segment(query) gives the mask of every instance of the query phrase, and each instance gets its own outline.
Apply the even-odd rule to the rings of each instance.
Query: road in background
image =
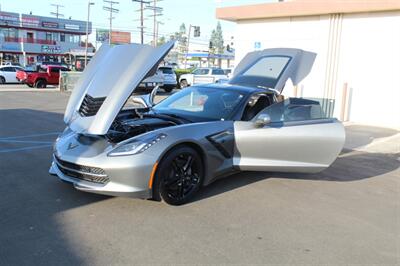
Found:
[[[306,264],[361,264],[395,265],[399,263],[400,173],[399,169],[398,132],[394,130],[352,125],[347,126],[347,146],[332,167],[322,173],[310,175],[249,172],[238,174],[216,182],[202,190],[192,203],[178,207],[169,206],[163,203],[137,199],[107,197],[78,191],[69,185],[48,174],[52,151],[51,145],[58,133],[64,129],[63,114],[69,94],[57,92],[0,92],[0,170],[2,183],[0,187],[0,265],[48,264],[56,265],[159,264]]]

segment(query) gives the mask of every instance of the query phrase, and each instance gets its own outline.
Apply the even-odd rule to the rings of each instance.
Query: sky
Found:
[[[161,0],[157,5],[164,8],[163,15],[157,18],[164,24],[159,27],[159,35],[169,37],[171,33],[178,31],[179,27],[182,23],[194,25],[201,27],[201,36],[192,40],[191,42],[207,43],[212,30],[216,27],[218,21],[215,17],[215,9],[219,7],[272,2],[277,0]],[[83,20],[87,20],[87,0],[0,0],[1,10],[11,12],[24,13],[28,14],[32,11],[33,15],[50,16],[50,12],[55,12],[55,7],[50,4],[59,4],[64,6],[60,9],[60,13],[64,14],[64,18],[72,17],[72,19]],[[136,12],[139,8],[140,4],[127,0],[112,0],[121,2],[115,7],[119,9],[119,13],[114,14],[113,25],[113,30],[130,31],[132,34],[132,42],[140,42],[140,38],[138,26],[140,13]],[[103,0],[90,0],[96,4],[90,8],[90,21],[92,21],[94,29],[99,28],[109,29],[109,13],[103,10],[104,3]],[[227,39],[234,35],[235,23],[231,22],[221,21],[224,38]],[[148,17],[145,21],[145,42],[150,42],[152,38],[153,24],[152,17]],[[95,33],[89,37],[90,42],[95,40]],[[152,11],[146,11],[146,15],[151,15]]]

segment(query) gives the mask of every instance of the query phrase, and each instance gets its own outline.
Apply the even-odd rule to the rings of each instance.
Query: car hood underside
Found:
[[[64,121],[71,129],[77,133],[92,135],[105,135],[127,100],[133,92],[144,79],[156,73],[157,67],[160,62],[173,47],[175,42],[171,41],[159,47],[153,47],[146,45],[133,44],[112,46],[106,45],[102,45],[90,62],[75,86],[68,103],[64,117]]]

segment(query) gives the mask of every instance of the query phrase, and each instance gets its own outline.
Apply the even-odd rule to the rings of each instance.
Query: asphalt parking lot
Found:
[[[216,182],[201,191],[192,203],[178,207],[169,206],[163,203],[137,199],[107,197],[76,191],[69,185],[48,174],[51,158],[52,143],[63,128],[63,114],[68,98],[68,94],[53,91],[5,92],[6,85],[0,88],[0,174],[2,182],[0,189],[0,265],[41,265],[179,264],[289,264],[320,265],[324,264],[341,265],[357,264],[364,265],[398,265],[400,261],[400,137],[398,131],[357,125],[346,125],[347,139],[345,149],[333,165],[322,173],[310,175],[249,172],[238,174]]]

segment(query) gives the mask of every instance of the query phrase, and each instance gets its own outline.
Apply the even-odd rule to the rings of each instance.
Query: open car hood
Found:
[[[235,69],[233,76],[229,81],[230,84],[266,88],[271,89],[279,93],[281,93],[288,79],[292,79],[293,85],[298,85],[310,72],[316,57],[316,53],[293,48],[272,48],[248,53],[240,62]]]
[[[64,121],[74,132],[93,135],[102,135],[106,134],[115,118],[118,114],[132,93],[144,79],[155,74],[159,64],[172,48],[174,45],[174,40],[159,47],[153,47],[146,45],[133,44],[112,46],[103,44],[85,69],[82,75],[75,86],[68,102],[64,117]]]

